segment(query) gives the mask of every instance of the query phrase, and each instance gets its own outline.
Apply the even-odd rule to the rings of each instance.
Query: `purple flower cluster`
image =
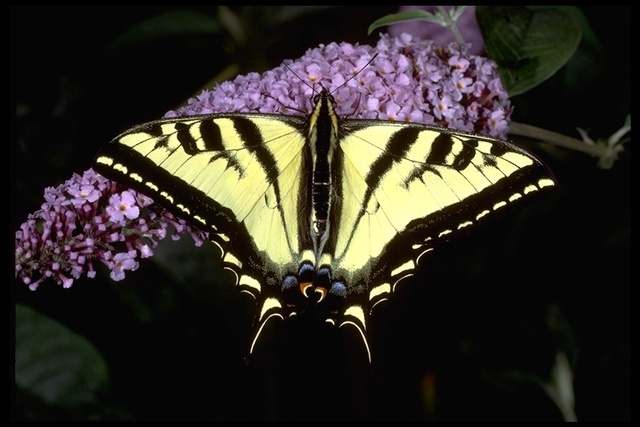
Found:
[[[300,59],[261,74],[251,73],[222,84],[191,99],[185,107],[166,113],[166,117],[229,112],[253,112],[303,115],[312,108],[310,103],[315,91],[322,87],[332,93],[336,101],[337,112],[343,117],[403,121],[430,124],[503,138],[507,137],[512,106],[498,76],[496,64],[487,58],[470,54],[467,47],[453,42],[446,46],[438,46],[434,42],[422,40],[405,33],[395,39],[383,34],[376,47],[343,43],[333,43],[308,50]]]
[[[499,79],[495,63],[483,57],[471,55],[467,47],[452,43],[444,47],[404,34],[395,38],[383,35],[376,47],[333,43],[309,50],[302,58],[261,74],[251,73],[203,92],[181,109],[167,113],[166,117],[228,112],[254,112],[302,115],[311,109],[311,100],[320,87],[330,90],[336,101],[336,110],[342,117],[404,121],[431,124],[505,138],[512,108]],[[137,270],[139,257],[148,258],[158,241],[166,236],[170,225],[176,230],[172,236],[175,240],[181,233],[190,233],[198,247],[207,236],[152,203],[150,199],[88,170],[83,176],[75,175],[59,187],[45,189],[45,201],[40,210],[29,216],[16,233],[15,258],[15,274],[34,291],[44,279],[50,278],[67,288],[83,274],[95,278],[95,261],[106,265],[113,280],[122,280],[127,270]]]
[[[155,208],[151,199],[105,178],[90,169],[81,176],[77,174],[57,188],[49,187],[44,192],[45,201],[37,212],[31,214],[16,233],[15,256],[15,274],[34,291],[44,279],[50,278],[67,289],[84,273],[92,279],[96,273],[94,263],[99,262],[107,266],[111,278],[116,281],[124,279],[126,270],[137,270],[138,264],[137,257],[147,258],[153,255],[152,247],[156,246],[158,241],[166,237],[169,226],[173,226],[172,238],[177,239],[183,233],[189,233],[199,247],[206,235],[190,228],[183,220],[177,219],[167,211]]]

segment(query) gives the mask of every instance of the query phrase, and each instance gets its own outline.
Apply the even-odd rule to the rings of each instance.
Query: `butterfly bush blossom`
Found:
[[[470,54],[469,47],[453,43],[443,47],[405,34],[398,37],[382,36],[376,47],[343,43],[333,43],[308,50],[301,58],[261,74],[251,73],[203,92],[182,108],[167,113],[164,117],[230,112],[252,112],[303,115],[310,111],[313,95],[323,87],[335,97],[337,113],[343,117],[403,121],[430,124],[504,138],[507,134],[512,107],[498,77],[496,64],[487,58]],[[75,175],[57,188],[46,188],[41,209],[29,216],[16,233],[15,254],[15,274],[34,291],[45,279],[51,279],[66,288],[83,275],[95,278],[95,264],[105,264],[113,280],[123,280],[126,271],[138,269],[138,259],[153,256],[152,248],[171,231],[173,239],[189,233],[198,247],[208,236],[156,205],[147,197],[88,170],[82,175]]]
[[[303,115],[310,111],[313,95],[322,87],[332,93],[336,101],[336,110],[343,117],[403,121],[430,124],[503,138],[507,136],[512,107],[498,76],[496,63],[484,57],[471,55],[468,51],[469,47],[453,43],[443,46],[404,34],[395,38],[383,34],[376,47],[343,43],[333,43],[309,50],[302,58],[261,74],[251,73],[203,92],[180,109],[168,112],[165,117],[228,112],[253,112]]]
[[[90,169],[82,175],[76,174],[59,186],[46,188],[41,209],[30,215],[17,232],[15,249],[16,273],[31,290],[35,290],[45,279],[51,279],[67,288],[84,273],[91,278],[96,277],[95,262],[103,263],[110,271],[110,277],[117,281],[123,279],[127,270],[137,270],[138,264],[137,257],[146,258],[153,255],[152,248],[172,230],[174,240],[184,233],[190,234],[198,246],[203,242],[204,234],[191,228],[183,220],[175,218],[171,213],[154,205],[151,199],[135,191],[103,177]]]

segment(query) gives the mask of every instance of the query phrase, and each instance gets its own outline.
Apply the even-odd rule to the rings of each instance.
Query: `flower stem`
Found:
[[[606,146],[586,144],[584,141],[531,125],[517,122],[511,122],[509,134],[522,136],[535,139],[573,150],[585,153],[596,157],[600,157],[606,154]]]
[[[455,20],[451,18],[450,10],[443,6],[436,6],[440,14],[442,19],[445,21],[446,25],[450,30],[453,34],[457,42],[461,45],[465,44],[463,37],[458,28]]]

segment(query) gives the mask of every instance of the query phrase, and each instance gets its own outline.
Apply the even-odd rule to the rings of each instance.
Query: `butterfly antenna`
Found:
[[[356,77],[366,68],[375,60],[378,55],[378,53],[377,53],[373,55],[373,56],[367,63],[344,82],[339,86],[334,89],[331,93],[332,94],[340,88]]]
[[[372,57],[366,64],[350,77],[344,81],[341,85],[335,88],[335,89],[329,93],[332,94],[340,88],[356,77],[375,60],[379,53],[375,53]],[[295,76],[304,84],[310,88],[314,92],[312,93],[317,93],[315,86],[310,84],[293,70],[288,64],[284,63],[282,64]],[[277,101],[285,108],[291,109],[299,112],[304,114],[304,111],[291,107],[285,105],[280,101],[269,95],[266,95]],[[319,84],[324,90],[324,87],[319,83]]]
[[[289,66],[285,63],[282,64],[293,74],[304,84],[310,88],[314,93],[317,93],[314,86],[310,85],[306,80],[301,77]]]
[[[283,102],[276,98],[268,94],[264,95],[272,99],[277,102],[285,109],[296,111],[303,115],[307,114],[307,112],[298,108],[286,105]],[[317,92],[314,87],[310,85],[303,79],[290,67],[285,63],[282,64],[303,83],[309,87],[315,93]]]

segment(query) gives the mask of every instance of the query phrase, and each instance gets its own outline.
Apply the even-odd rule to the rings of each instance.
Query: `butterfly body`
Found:
[[[288,318],[312,307],[323,320],[341,326],[356,326],[367,346],[367,322],[374,306],[390,296],[399,282],[412,274],[423,258],[437,243],[468,230],[506,210],[555,187],[553,175],[538,159],[516,146],[494,138],[419,124],[372,120],[342,120],[336,113],[333,98],[325,89],[315,96],[313,111],[306,117],[251,113],[219,114],[160,120],[131,128],[110,142],[96,157],[95,169],[103,175],[133,187],[209,233],[211,240],[221,248],[224,266],[236,274],[238,287],[254,296],[258,303],[255,335],[250,352],[265,324],[273,317]]]

